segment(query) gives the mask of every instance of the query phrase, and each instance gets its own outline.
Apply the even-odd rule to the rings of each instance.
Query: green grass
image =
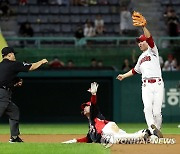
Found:
[[[162,124],[162,128],[161,130],[163,134],[180,134],[180,128],[178,128],[178,126],[180,123],[164,123]],[[147,128],[146,124],[136,124],[132,123],[134,124],[118,124],[118,126],[124,130],[129,133],[132,133],[137,131],[141,129]]]
[[[104,147],[100,144],[72,144],[50,143],[28,143],[24,142],[26,143],[9,144],[11,143],[0,143],[0,154],[93,154],[108,154],[110,153],[110,149],[104,149]],[[88,124],[21,124],[20,126],[21,134],[86,134],[88,130]],[[145,128],[147,127],[146,124],[140,124],[136,123],[138,124],[118,124],[119,127],[129,133],[132,133]],[[163,126],[162,130],[163,134],[180,134],[180,128],[177,128],[178,124],[179,123],[176,123],[172,124],[163,124]],[[9,134],[9,125],[7,124],[0,124],[0,134]]]
[[[67,144],[49,143],[18,143],[12,144],[4,143],[0,143],[0,153],[3,154],[108,154],[110,153],[110,149],[106,149],[102,146],[99,144]]]
[[[21,135],[22,134],[86,134],[88,130],[88,124],[20,124]],[[138,124],[118,124],[119,127],[129,133],[132,133],[137,131],[141,129],[143,129],[147,127],[146,124],[142,124],[136,123]],[[180,134],[180,128],[176,127],[178,126],[178,123],[174,123],[172,124],[163,124],[162,130],[163,134]],[[0,134],[9,134],[9,125],[7,124],[0,124]]]
[[[21,134],[86,134],[88,130],[88,124],[20,124],[20,128]],[[0,134],[9,134],[9,125],[5,124],[7,125],[0,125]]]

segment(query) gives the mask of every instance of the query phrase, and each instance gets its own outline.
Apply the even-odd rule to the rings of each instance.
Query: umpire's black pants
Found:
[[[11,136],[18,136],[20,134],[19,129],[19,110],[17,106],[11,101],[11,96],[12,92],[5,89],[0,88],[0,117],[4,114],[5,114],[9,117],[9,121],[10,127]]]

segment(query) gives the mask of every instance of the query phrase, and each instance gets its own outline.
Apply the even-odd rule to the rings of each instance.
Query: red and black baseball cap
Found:
[[[9,47],[4,47],[2,50],[2,57],[3,57],[9,54],[10,53],[12,53],[16,54],[13,48]]]
[[[147,40],[146,36],[144,35],[145,34],[141,35],[137,38],[136,39],[137,42],[142,42]]]
[[[91,106],[91,102],[85,102],[87,103],[83,103],[81,106],[81,109],[84,110],[85,106]]]

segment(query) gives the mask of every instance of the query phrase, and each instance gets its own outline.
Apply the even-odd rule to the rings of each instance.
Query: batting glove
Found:
[[[92,82],[94,83],[91,83],[91,87],[88,91],[92,93],[90,94],[96,94],[98,86],[99,86],[96,82]]]

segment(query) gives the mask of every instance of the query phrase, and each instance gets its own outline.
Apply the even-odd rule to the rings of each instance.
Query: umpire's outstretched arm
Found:
[[[47,63],[48,62],[47,59],[43,59],[35,63],[32,63],[32,65],[29,70],[32,71],[38,68],[43,64]]]

